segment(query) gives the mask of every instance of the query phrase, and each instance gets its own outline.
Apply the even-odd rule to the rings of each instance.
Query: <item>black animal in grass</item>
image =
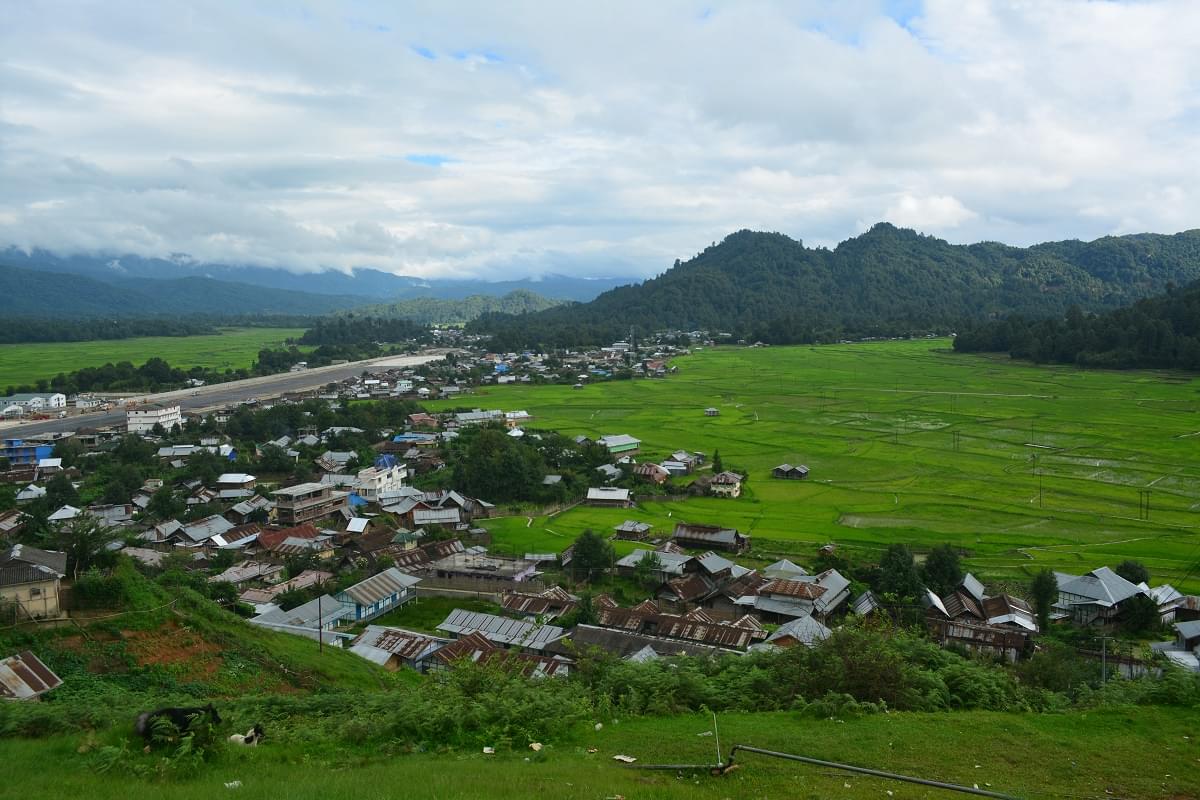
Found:
[[[134,728],[136,733],[143,737],[148,746],[154,740],[156,724],[159,720],[168,720],[181,734],[188,733],[193,723],[207,716],[211,725],[218,725],[222,722],[214,705],[210,703],[201,707],[165,707],[152,711],[140,713],[136,719]]]

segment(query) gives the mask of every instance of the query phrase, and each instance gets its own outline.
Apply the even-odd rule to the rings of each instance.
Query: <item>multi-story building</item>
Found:
[[[276,505],[277,522],[282,526],[295,526],[332,516],[346,506],[348,494],[344,492],[335,492],[330,485],[310,482],[282,488],[271,493]]]
[[[356,475],[357,485],[357,493],[360,497],[369,502],[379,502],[381,494],[393,492],[405,487],[404,481],[408,474],[406,464],[396,462],[393,456],[383,456],[377,459],[374,466],[358,471]]]
[[[169,431],[173,427],[177,425],[182,427],[183,421],[179,404],[170,405],[163,403],[151,403],[127,410],[127,428],[129,433],[146,433],[151,431],[156,424]]]
[[[0,446],[0,457],[7,458],[11,467],[34,467],[43,459],[51,457],[54,449],[53,445],[40,442],[28,442],[19,438],[8,438],[3,440],[3,446]]]

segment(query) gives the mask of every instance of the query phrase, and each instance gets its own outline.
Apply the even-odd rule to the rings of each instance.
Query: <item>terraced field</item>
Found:
[[[1113,372],[1024,365],[1006,359],[954,354],[947,339],[811,347],[710,349],[676,360],[679,372],[666,379],[596,384],[577,391],[565,386],[503,386],[483,390],[468,402],[483,407],[524,408],[537,418],[532,426],[591,436],[626,432],[643,440],[642,458],[657,459],[676,449],[720,453],[726,466],[750,474],[743,498],[645,503],[634,511],[576,508],[549,519],[507,518],[490,522],[498,546],[516,551],[560,550],[585,528],[607,529],[627,518],[646,520],[664,533],[678,519],[732,525],[753,536],[755,555],[808,557],[817,546],[834,541],[851,554],[869,555],[898,540],[921,550],[948,541],[969,551],[968,565],[991,579],[1021,578],[1042,565],[1074,572],[1132,557],[1145,562],[1155,578],[1200,591],[1200,381],[1197,376],[1155,372]],[[782,462],[807,464],[812,472],[807,481],[772,480],[770,468]],[[721,409],[718,418],[703,415],[708,405]]]

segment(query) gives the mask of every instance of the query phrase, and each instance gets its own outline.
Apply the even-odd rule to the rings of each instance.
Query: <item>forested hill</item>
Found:
[[[1020,316],[996,321],[962,332],[955,340],[955,349],[964,352],[1007,352],[1015,358],[1113,368],[1176,368],[1200,370],[1200,285],[1200,281],[1184,289],[1169,288],[1166,294],[1137,302],[1133,306],[1097,314],[1086,314],[1073,308],[1064,316],[1032,322]]]
[[[782,234],[740,231],[644,284],[613,289],[584,304],[573,304],[519,317],[484,315],[469,328],[494,335],[495,346],[506,349],[522,346],[572,346],[607,342],[627,334],[631,325],[644,332],[669,328],[725,331],[740,337],[778,343],[821,341],[847,336],[894,335],[916,331],[950,330],[968,322],[1018,313],[1033,317],[1060,316],[1073,305],[1090,311],[1115,308],[1164,290],[1169,282],[1184,284],[1200,278],[1200,229],[1173,235],[1144,234],[1100,239],[1092,242],[1066,241],[1019,248],[996,243],[957,245],[883,223],[831,250],[808,248]]]
[[[230,315],[237,314],[276,314],[309,315],[322,314],[362,304],[362,298],[319,294],[262,287],[201,277],[191,277],[159,280],[144,278],[99,281],[85,276],[29,270],[0,265],[0,297],[4,298],[3,313],[9,317],[59,318],[69,317],[173,315],[195,313]]]
[[[347,313],[357,316],[369,316],[387,318],[401,318],[428,324],[455,324],[469,322],[486,313],[495,313],[519,315],[551,308],[563,304],[562,300],[552,300],[527,290],[514,290],[500,297],[484,295],[474,295],[460,299],[447,299],[431,297],[411,298],[394,302],[364,306]]]

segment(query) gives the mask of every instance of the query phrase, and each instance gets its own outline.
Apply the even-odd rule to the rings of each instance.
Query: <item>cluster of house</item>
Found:
[[[627,370],[635,377],[663,378],[674,370],[666,363],[674,357],[688,352],[687,348],[682,348],[673,343],[678,336],[663,333],[641,342],[615,341],[608,346],[576,351],[568,350],[552,358],[545,354],[532,352],[484,353],[462,363],[483,369],[483,373],[478,379],[481,384],[499,384],[541,382],[571,383],[580,388],[588,383],[612,378],[618,370]]]

